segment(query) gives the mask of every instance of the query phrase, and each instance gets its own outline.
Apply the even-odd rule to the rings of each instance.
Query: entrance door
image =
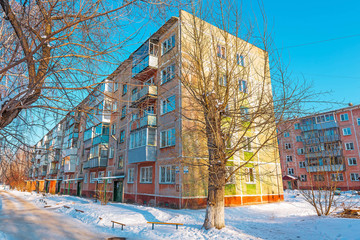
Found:
[[[48,193],[49,193],[49,181],[46,181],[45,188],[45,192]]]
[[[292,186],[291,181],[286,182],[288,183],[288,189],[292,190]]]
[[[57,183],[57,187],[56,192],[57,194],[60,193],[61,181],[58,181]]]
[[[114,192],[113,190],[114,196],[114,201],[117,202],[122,202],[122,196],[123,186],[123,182],[121,181],[115,181],[114,184]]]
[[[77,185],[77,196],[81,196],[81,182],[78,182]]]

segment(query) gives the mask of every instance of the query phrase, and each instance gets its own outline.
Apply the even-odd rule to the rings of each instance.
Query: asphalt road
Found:
[[[107,239],[107,236],[94,232],[90,227],[75,219],[55,212],[50,209],[41,209],[31,203],[9,193],[10,192],[0,191],[0,240],[6,239],[9,240],[40,240],[44,239],[49,240],[55,239],[60,240],[64,239],[69,240],[77,239],[81,240],[94,239]]]

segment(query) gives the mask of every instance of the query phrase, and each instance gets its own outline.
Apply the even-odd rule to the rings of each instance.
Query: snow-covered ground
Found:
[[[231,208],[225,209],[226,228],[220,230],[211,230],[207,231],[201,228],[206,210],[179,210],[150,207],[118,203],[110,203],[104,206],[87,199],[71,196],[46,195],[44,204],[42,195],[31,193],[12,191],[12,193],[29,201],[40,207],[50,205],[53,210],[73,217],[93,226],[98,232],[105,233],[115,236],[121,236],[130,239],[356,239],[360,239],[360,219],[352,219],[338,218],[334,216],[318,217],[311,206],[300,196],[294,191],[286,191],[284,202]],[[185,224],[177,230],[171,225],[156,225],[155,230],[151,230],[151,224],[147,224],[148,221],[175,222]],[[119,225],[111,229],[111,220],[127,224],[123,231]],[[76,212],[75,208],[85,212]],[[63,207],[65,204],[69,209]]]

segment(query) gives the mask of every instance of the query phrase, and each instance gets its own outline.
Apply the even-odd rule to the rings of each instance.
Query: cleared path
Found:
[[[77,220],[70,217],[59,214],[50,210],[40,209],[33,204],[5,191],[0,191],[0,239],[18,240],[31,240],[36,239],[43,240],[57,239],[55,240],[63,239],[69,240],[106,239],[107,236],[94,232],[90,227]]]

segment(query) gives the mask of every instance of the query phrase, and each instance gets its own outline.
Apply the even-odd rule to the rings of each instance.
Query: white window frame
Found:
[[[256,184],[256,173],[255,168],[251,168],[247,167],[246,169],[245,167],[245,173],[246,183],[249,184]],[[250,169],[252,169],[252,175],[253,179],[251,182],[250,171],[251,173]]]
[[[351,128],[344,128],[342,129],[343,133],[343,136],[348,136],[352,135]]]
[[[170,36],[170,37],[166,39],[162,42],[161,46],[162,50],[161,48],[162,55],[163,55],[170,51],[171,49],[175,47],[176,41],[175,32],[174,34]]]
[[[331,181],[337,181],[335,182],[344,181],[344,178],[342,173],[332,173],[331,176]]]
[[[286,138],[290,137],[290,133],[286,131],[287,132],[283,132],[285,133],[283,134],[285,138]]]
[[[96,173],[97,172],[90,172],[90,183],[95,183]]]
[[[345,114],[340,114],[340,121],[348,121],[349,120],[348,113],[343,113]]]
[[[294,126],[295,131],[296,130],[300,129],[300,123],[295,123]]]
[[[175,165],[162,165],[164,166],[159,166],[159,183],[162,184],[174,184],[175,182],[176,175],[175,172]]]
[[[87,183],[88,175],[88,173],[85,173],[84,176],[84,183]]]
[[[291,143],[285,143],[284,146],[286,150],[292,149]]]
[[[241,54],[237,53],[239,54],[236,54],[236,58],[237,64],[243,67],[245,67],[246,63],[245,60],[245,56]]]
[[[247,85],[247,81],[242,79],[240,79],[238,83],[239,85],[239,91],[245,93],[247,93],[248,86]]]
[[[140,167],[140,183],[152,183],[152,180],[153,176],[152,171],[153,167],[152,166],[148,166],[146,167]]]
[[[293,160],[292,155],[287,155],[286,158],[286,162],[293,162]]]
[[[160,108],[161,112],[161,115],[163,115],[170,112],[174,111],[176,108],[176,97],[177,96],[173,95],[165,99],[161,100],[161,104]],[[172,106],[173,104],[173,108],[171,108]],[[173,99],[173,103],[172,101]]]
[[[99,171],[98,174],[98,178],[105,177],[105,171]],[[98,183],[104,183],[104,181],[102,180],[98,180]]]
[[[176,71],[176,67],[174,63],[167,66],[163,69],[161,71],[160,75],[161,81],[161,85],[166,83],[170,81],[175,78]]]
[[[350,173],[350,179],[352,182],[357,181],[359,181],[359,174],[357,173]]]
[[[171,147],[176,145],[176,132],[175,128],[171,128],[160,132],[160,148],[162,148]]]
[[[134,183],[134,178],[135,168],[129,168],[128,170],[128,174],[127,178],[128,176],[128,181],[126,182],[130,183]]]
[[[300,155],[304,155],[305,153],[305,152],[304,148],[298,148],[297,150],[297,154]]]
[[[107,171],[107,177],[111,177],[112,175],[112,171]],[[108,184],[112,182],[111,178],[107,179],[107,182]]]
[[[305,161],[300,161],[299,164],[299,168],[306,168],[306,165]]]
[[[357,125],[360,126],[360,118],[357,118]]]
[[[298,142],[302,142],[302,138],[299,134],[297,137],[296,135],[296,141]]]
[[[302,182],[306,182],[307,180],[307,175],[303,174],[301,175],[300,176],[300,181]]]
[[[217,46],[217,56],[224,59],[226,58],[226,47],[219,44]]]
[[[351,151],[354,150],[354,143],[352,142],[348,142],[346,143],[345,144],[345,150]],[[352,149],[348,148],[352,145]]]
[[[112,145],[109,149],[109,157],[107,158],[111,159],[109,158],[114,158],[114,148]]]
[[[287,172],[289,176],[290,175],[293,176],[294,174],[294,168],[287,168]]]
[[[116,134],[116,123],[113,123],[111,126],[111,135],[115,136]]]
[[[357,164],[357,158],[355,157],[350,157],[352,158],[348,158],[348,165],[351,166],[356,166]]]

